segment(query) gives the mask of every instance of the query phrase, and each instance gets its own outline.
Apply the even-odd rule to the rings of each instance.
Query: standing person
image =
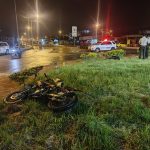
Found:
[[[141,58],[144,59],[146,58],[146,52],[148,43],[148,39],[147,39],[146,35],[142,35],[144,36],[139,40],[140,47],[139,52],[140,50],[139,55],[140,60]]]
[[[150,35],[148,35],[147,40],[148,38],[148,43],[146,53],[146,58],[148,58],[150,45]]]

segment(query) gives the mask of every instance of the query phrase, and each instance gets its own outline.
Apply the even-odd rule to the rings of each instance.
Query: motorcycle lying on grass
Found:
[[[13,104],[18,103],[24,101],[28,99],[34,99],[46,102],[48,105],[48,106],[52,111],[57,112],[65,111],[69,110],[74,107],[78,100],[78,98],[76,92],[77,90],[68,87],[68,88],[63,86],[63,82],[59,79],[55,79],[55,80],[50,78],[45,74],[44,73],[45,79],[46,80],[41,81],[37,81],[36,83],[25,85],[23,89],[19,91],[14,92],[10,94],[5,98],[4,97],[4,102],[8,104]]]

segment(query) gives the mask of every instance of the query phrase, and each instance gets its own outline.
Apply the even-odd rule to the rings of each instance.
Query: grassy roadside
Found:
[[[150,148],[150,60],[139,60],[131,58],[119,61],[111,60],[95,60],[85,61],[82,63],[76,65],[72,65],[61,68],[49,73],[50,76],[60,78],[64,80],[66,85],[80,89],[92,95],[92,97],[87,95],[79,94],[79,103],[73,111],[71,112],[60,114],[54,114],[49,111],[47,107],[37,102],[31,100],[22,105],[22,110],[20,115],[7,115],[7,112],[2,109],[6,107],[0,103],[0,149],[6,149],[25,150],[29,149],[43,150],[47,149],[58,150],[93,150],[97,149],[104,150],[149,150]]]

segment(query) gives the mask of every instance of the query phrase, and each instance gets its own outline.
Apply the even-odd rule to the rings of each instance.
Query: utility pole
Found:
[[[28,46],[30,43],[30,31],[31,29],[30,24],[30,20],[28,15],[27,20],[27,25],[28,23],[27,28],[27,36]]]
[[[33,48],[33,22],[31,18],[31,44]]]
[[[18,44],[19,50],[20,48],[20,40],[19,29],[18,20],[17,9],[16,4],[16,0],[14,0],[15,13],[16,23],[17,34]]]
[[[100,0],[98,0],[97,15],[96,26],[96,40],[98,37],[98,32],[100,24],[99,23],[100,11]]]
[[[36,0],[36,15],[37,27],[36,31],[37,29],[37,41],[39,41],[39,11],[38,0]]]

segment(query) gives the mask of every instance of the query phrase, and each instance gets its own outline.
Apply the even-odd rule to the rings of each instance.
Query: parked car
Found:
[[[113,41],[102,41],[104,42],[100,42],[91,46],[91,51],[99,52],[100,51],[111,50],[115,50],[117,47],[115,42]]]
[[[10,48],[7,42],[0,42],[0,54],[9,54],[10,52]]]
[[[88,45],[88,50],[91,50],[93,45],[99,45],[103,42],[98,42],[94,44],[91,44],[89,47]]]

